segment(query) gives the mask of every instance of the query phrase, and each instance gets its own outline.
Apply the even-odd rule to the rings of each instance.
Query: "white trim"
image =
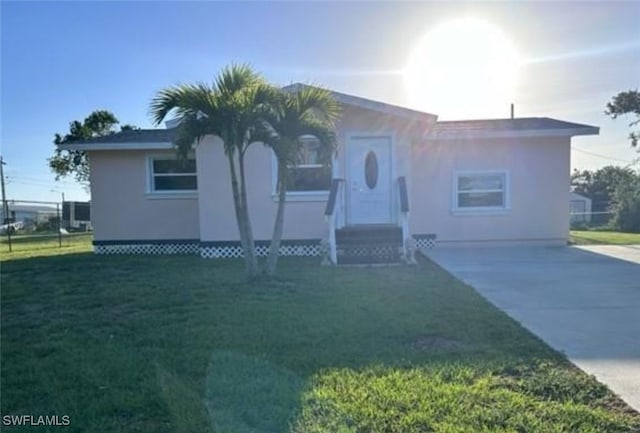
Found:
[[[101,151],[102,150],[156,150],[175,149],[175,145],[170,142],[151,142],[137,143],[135,142],[119,143],[110,142],[112,143],[88,143],[66,144],[61,144],[57,146],[63,150]]]
[[[511,186],[510,171],[506,169],[496,169],[466,170],[454,170],[452,178],[451,199],[451,213],[454,215],[497,215],[510,213],[511,209]],[[503,194],[504,198],[504,202],[503,206],[460,207],[458,205],[458,194],[459,196],[458,181],[460,176],[487,175],[497,175],[504,175],[504,181],[505,181]]]
[[[469,139],[492,138],[510,138],[545,137],[568,137],[582,135],[599,135],[599,128],[593,127],[586,127],[584,128],[562,129],[541,129],[494,131],[483,129],[475,129],[463,131],[447,131],[439,132],[431,130],[423,137],[434,140],[448,140]]]
[[[198,190],[161,190],[157,191],[153,189],[153,179],[154,175],[153,170],[153,160],[175,160],[175,154],[159,153],[145,155],[146,178],[145,192],[144,196],[148,199],[194,199],[198,198]],[[176,174],[176,176],[196,176],[196,183],[198,179],[196,155],[189,155],[188,158],[193,158],[196,163],[196,170],[194,174],[187,173],[181,174]]]
[[[345,137],[345,194],[344,198],[345,202],[345,224],[349,225],[353,224],[351,220],[350,191],[350,161],[351,151],[350,150],[353,139],[364,138],[388,138],[390,142],[390,184],[390,198],[389,209],[391,217],[391,224],[398,224],[395,206],[396,195],[394,185],[394,181],[396,177],[396,132],[392,130],[375,132],[354,130],[346,132]]]

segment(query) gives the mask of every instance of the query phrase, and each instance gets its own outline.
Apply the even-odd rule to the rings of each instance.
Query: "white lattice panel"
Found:
[[[133,254],[149,254],[153,255],[162,254],[197,254],[199,245],[195,243],[189,244],[130,244],[108,245],[98,245],[94,246],[94,253],[102,255]]]
[[[416,239],[416,245],[418,249],[432,249],[435,247],[436,243],[436,239],[434,238],[418,238],[420,239]]]
[[[243,257],[243,251],[241,245],[226,245],[224,246],[208,246],[200,247],[200,256],[204,258],[234,258]],[[281,245],[279,249],[280,256],[319,256],[321,251],[320,244],[299,244],[297,245]],[[259,245],[255,247],[256,256],[266,256],[269,252],[269,245]]]

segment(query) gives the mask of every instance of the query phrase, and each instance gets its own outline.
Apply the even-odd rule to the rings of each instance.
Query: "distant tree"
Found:
[[[83,122],[75,120],[69,123],[69,132],[63,135],[56,133],[54,139],[54,143],[56,148],[52,157],[47,160],[50,168],[56,175],[56,180],[62,177],[73,175],[78,182],[86,185],[89,180],[89,166],[87,156],[84,151],[72,151],[59,149],[58,145],[70,142],[83,140],[95,137],[106,136],[118,132],[116,127],[120,122],[112,112],[104,110],[96,110],[86,117]],[[140,129],[138,127],[128,124],[121,126],[120,131]]]
[[[640,174],[627,167],[607,166],[595,171],[586,170],[582,171],[575,170],[571,177],[571,183],[574,191],[592,199],[592,212],[610,211],[614,213],[610,224],[616,229],[629,232],[640,232]]]
[[[592,200],[592,212],[598,212],[611,210],[616,189],[621,185],[632,183],[637,176],[633,170],[617,166],[607,166],[595,171],[584,170],[582,171],[574,170],[571,179],[571,184],[574,192],[586,196]]]
[[[614,194],[614,217],[612,221],[613,225],[618,229],[625,232],[633,232],[640,233],[640,175],[637,175],[633,181],[619,185]]]
[[[621,115],[631,114],[635,116],[635,119],[628,124],[630,128],[640,124],[640,92],[637,90],[630,90],[625,92],[621,92],[613,97],[611,101],[607,105],[605,113],[614,119]],[[640,130],[631,130],[629,137],[632,147],[637,147],[640,136]]]

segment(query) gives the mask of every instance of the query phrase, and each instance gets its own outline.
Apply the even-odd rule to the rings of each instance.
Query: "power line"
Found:
[[[51,183],[52,181],[50,180],[39,178],[30,177],[17,175],[7,175],[8,178],[30,181]],[[57,184],[63,184],[74,185],[72,184],[74,183],[65,181],[56,180],[52,182],[54,182]]]
[[[8,183],[11,184],[27,185],[28,186],[50,189],[56,185],[46,184],[19,181],[8,179]]]
[[[589,151],[575,147],[570,148],[579,152],[580,152],[594,156],[614,161],[632,164],[635,162],[633,161],[625,160],[613,157],[608,156],[594,152]]]

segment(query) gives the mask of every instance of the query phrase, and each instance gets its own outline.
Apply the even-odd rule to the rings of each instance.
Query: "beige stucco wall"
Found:
[[[196,147],[200,209],[199,213],[200,223],[200,241],[237,241],[239,238],[231,189],[229,166],[220,139],[216,137],[208,137]],[[249,206],[254,238],[258,240],[267,240],[271,239],[277,204],[272,192],[271,152],[261,144],[251,145],[246,155],[246,174]],[[283,239],[318,239],[326,237],[327,225],[324,219],[325,195],[313,201],[299,202],[288,202],[286,207]]]
[[[171,152],[163,151],[92,151],[89,155],[91,177],[92,219],[95,240],[153,240],[176,239],[199,239],[198,203],[196,194],[186,198],[160,198],[161,196],[148,194],[147,163],[147,155],[158,155]]]
[[[537,242],[547,244],[561,244],[567,240],[569,225],[569,203],[567,199],[570,173],[570,139],[566,137],[556,138],[531,138],[427,142],[414,145],[413,150],[412,168],[413,176],[410,183],[411,211],[410,227],[413,234],[437,234],[438,243],[447,245],[466,244],[482,241],[494,243],[509,242]],[[507,170],[510,178],[510,195],[511,209],[503,213],[493,214],[456,214],[452,211],[453,203],[453,170]]]
[[[196,147],[199,180],[200,222],[200,237],[202,241],[226,241],[239,239],[233,204],[228,163],[223,151],[222,142],[218,137],[208,137]],[[342,119],[336,126],[338,144],[337,163],[335,175],[342,178],[346,176],[345,144],[351,135],[391,135],[394,139],[396,147],[396,162],[395,177],[410,172],[410,136],[418,128],[416,124],[371,111],[348,106],[343,112]],[[248,198],[255,240],[267,240],[271,238],[277,206],[277,200],[274,194],[274,169],[270,150],[259,144],[253,144],[246,155],[246,167],[248,190]],[[316,196],[289,198],[286,205],[283,239],[321,239],[328,237],[328,224],[323,217],[328,194]],[[394,205],[396,200],[394,189]]]

